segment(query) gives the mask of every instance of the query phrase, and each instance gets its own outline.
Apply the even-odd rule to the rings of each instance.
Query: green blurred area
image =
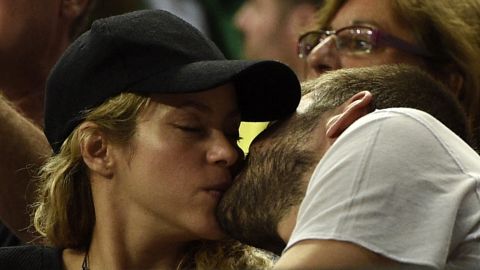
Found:
[[[234,25],[233,18],[235,13],[243,2],[243,0],[231,0],[227,1],[213,0],[200,0],[205,10],[211,33],[211,38],[224,53],[228,59],[239,59],[243,58],[242,47],[242,37],[240,33]]]

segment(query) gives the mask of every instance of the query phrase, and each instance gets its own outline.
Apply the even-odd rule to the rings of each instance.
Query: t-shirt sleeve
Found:
[[[327,152],[315,170],[309,183],[305,197],[300,207],[296,225],[286,249],[300,241],[310,239],[332,239],[351,242],[400,262],[442,268],[446,260],[457,210],[462,198],[461,191],[456,192],[451,180],[458,176],[460,170],[447,149],[436,137],[427,123],[407,115],[388,112],[377,113],[359,120],[342,134]]]

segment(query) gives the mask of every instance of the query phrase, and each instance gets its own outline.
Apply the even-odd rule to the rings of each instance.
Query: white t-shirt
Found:
[[[431,116],[421,111],[405,108],[394,108],[376,111],[358,120],[341,135],[318,164],[310,180],[305,197],[299,209],[297,223],[286,249],[300,241],[308,239],[331,239],[352,242],[399,262],[432,267],[436,269],[480,269],[480,156],[452,132]]]

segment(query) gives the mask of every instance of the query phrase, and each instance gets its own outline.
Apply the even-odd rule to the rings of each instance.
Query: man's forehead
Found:
[[[302,96],[299,104],[296,111],[297,114],[304,114],[314,101],[314,97],[315,91],[313,91],[303,96]]]
[[[298,117],[307,112],[309,107],[313,104],[315,91],[310,92],[310,93],[303,95],[295,113],[289,117],[285,119],[274,121],[269,122],[266,129],[262,132],[260,134],[252,143],[253,144],[261,138],[267,138],[273,135],[273,133],[278,133],[279,127],[287,125],[293,121],[295,121]]]

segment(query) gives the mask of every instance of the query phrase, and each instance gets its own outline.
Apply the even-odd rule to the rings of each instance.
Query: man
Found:
[[[244,56],[249,59],[274,59],[283,62],[293,69],[299,78],[303,78],[306,65],[303,59],[298,58],[297,53],[297,44],[298,36],[306,30],[313,22],[315,13],[322,3],[322,0],[246,0],[239,10],[236,12],[234,20],[235,26],[240,30],[244,38],[243,43]],[[242,123],[240,130],[242,139],[239,143],[242,149],[246,152],[251,141],[260,131],[264,129],[267,123]]]
[[[476,269],[480,262],[480,203],[479,199],[480,169],[480,157],[460,137],[467,141],[471,137],[464,113],[455,98],[438,83],[413,67],[399,66],[379,66],[361,69],[345,69],[331,72],[303,85],[305,92],[311,92],[303,97],[296,114],[288,119],[274,123],[253,142],[245,166],[217,209],[220,222],[226,231],[237,239],[279,253],[288,244],[277,264],[277,269],[368,269],[372,267],[402,267],[420,269]],[[388,108],[402,106],[420,109],[430,114],[408,108]],[[459,135],[452,132],[430,115],[434,116]]]
[[[0,158],[0,218],[24,240],[31,240],[32,236],[26,229],[29,223],[27,211],[27,205],[32,199],[31,189],[27,190],[32,175],[29,171],[30,166],[34,168],[43,161],[50,153],[50,149],[41,129],[43,118],[43,101],[45,81],[51,68],[69,44],[73,37],[77,36],[84,27],[86,12],[93,1],[83,0],[51,0],[45,1],[7,0],[0,3],[0,34],[2,38],[0,45],[0,139],[2,143]],[[4,226],[0,224],[0,246],[18,244],[18,240],[11,235]]]

